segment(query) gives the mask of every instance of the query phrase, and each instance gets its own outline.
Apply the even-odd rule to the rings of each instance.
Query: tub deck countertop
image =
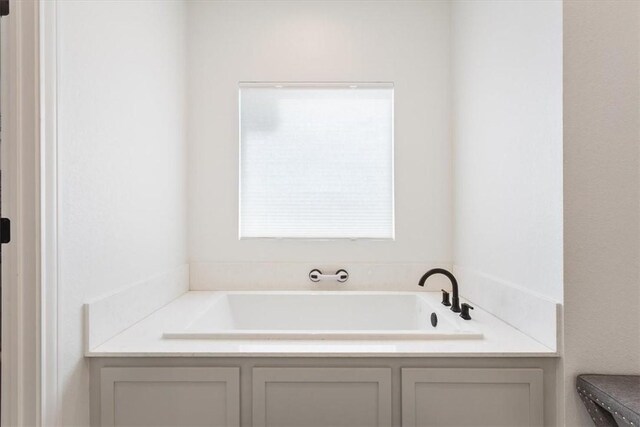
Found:
[[[544,345],[478,307],[471,313],[473,317],[468,324],[482,332],[483,339],[373,340],[258,340],[168,339],[163,337],[164,332],[186,327],[195,317],[209,306],[218,293],[213,291],[189,291],[103,343],[85,351],[86,357],[319,357],[530,357],[557,357],[559,352]],[[439,316],[458,320],[457,315],[440,304],[440,292],[424,292],[425,296],[433,306]]]

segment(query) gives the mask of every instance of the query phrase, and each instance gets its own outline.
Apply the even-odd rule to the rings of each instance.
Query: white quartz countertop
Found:
[[[473,310],[471,323],[484,333],[484,339],[428,340],[352,340],[313,341],[295,340],[226,340],[188,339],[167,339],[162,337],[165,331],[182,327],[190,323],[210,302],[217,292],[211,291],[189,291],[100,345],[86,351],[86,357],[313,357],[322,356],[345,357],[557,357],[558,353],[478,307]],[[426,297],[439,305],[440,293],[430,291]],[[458,316],[443,308],[438,316]]]

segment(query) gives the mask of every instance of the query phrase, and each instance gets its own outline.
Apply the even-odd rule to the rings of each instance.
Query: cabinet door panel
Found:
[[[391,426],[391,370],[387,368],[254,368],[253,373],[253,426],[294,427],[358,427]]]
[[[409,369],[402,369],[402,423],[404,427],[442,427],[451,426],[462,427],[467,426],[506,427],[543,426],[542,369],[455,369],[427,368]]]
[[[239,368],[156,368],[132,367],[130,368],[102,368],[101,373],[101,426],[125,427],[146,426],[188,427],[195,426],[220,426],[228,427],[239,426]]]

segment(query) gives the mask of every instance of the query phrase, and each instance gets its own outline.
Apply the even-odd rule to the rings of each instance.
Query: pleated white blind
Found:
[[[393,86],[389,84],[307,84],[303,85],[271,84],[240,84],[240,238],[367,238],[390,239],[394,238],[393,179]]]

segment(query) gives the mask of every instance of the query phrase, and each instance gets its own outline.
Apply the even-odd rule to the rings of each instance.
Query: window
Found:
[[[393,84],[354,83],[344,84],[240,84],[240,238],[365,238],[390,239],[394,238],[393,163]]]

